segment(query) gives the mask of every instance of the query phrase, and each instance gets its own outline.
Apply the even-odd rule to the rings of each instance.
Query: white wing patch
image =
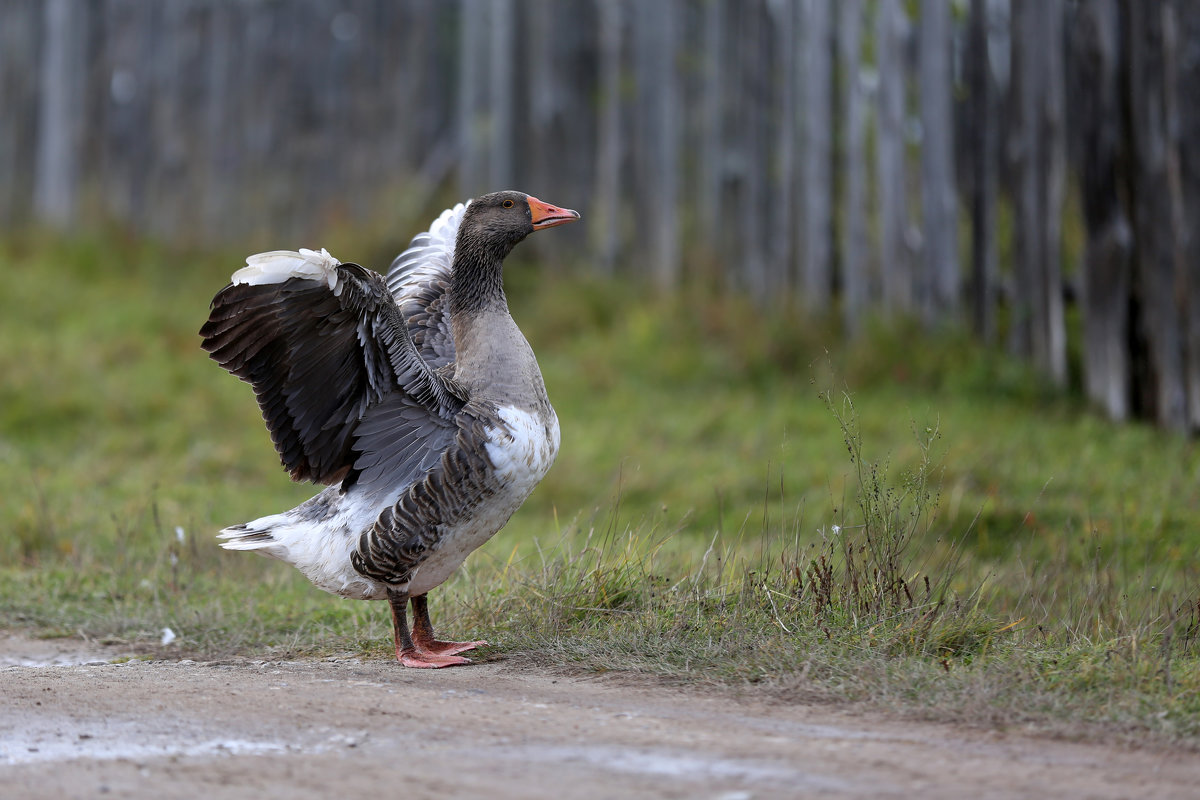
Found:
[[[440,243],[443,248],[452,252],[461,220],[470,201],[459,203],[453,207],[442,212],[436,220],[431,224],[428,232],[432,241]]]
[[[291,278],[299,278],[325,281],[334,295],[340,295],[337,268],[341,263],[323,248],[319,251],[304,249],[297,251],[276,250],[252,255],[247,258],[247,266],[235,272],[230,280],[234,284],[259,285],[281,283]]]
[[[448,280],[452,270],[454,252],[458,230],[469,202],[459,204],[442,212],[432,223],[428,231],[419,234],[412,239],[408,248],[393,260],[386,277],[389,289],[398,301],[403,301],[411,289],[419,288],[421,284],[436,279]]]
[[[547,472],[555,459],[560,445],[560,432],[557,418],[552,410],[547,418],[513,407],[499,407],[497,414],[503,422],[503,427],[489,431],[485,449],[501,482],[511,484],[514,489],[528,494]]]

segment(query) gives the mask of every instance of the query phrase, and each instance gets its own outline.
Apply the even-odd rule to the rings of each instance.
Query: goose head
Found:
[[[576,211],[555,206],[521,192],[509,190],[491,193],[472,200],[468,205],[459,228],[456,251],[493,260],[503,260],[519,242],[534,231],[565,224],[578,220],[581,216]]]

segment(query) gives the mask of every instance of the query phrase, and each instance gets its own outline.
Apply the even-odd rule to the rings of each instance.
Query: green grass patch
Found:
[[[538,354],[564,431],[560,460],[522,510],[433,600],[435,621],[446,634],[480,636],[498,643],[489,654],[551,669],[650,675],[659,680],[741,686],[809,698],[850,699],[996,724],[1095,720],[1126,730],[1197,739],[1200,704],[1200,456],[1194,442],[1138,425],[1112,426],[1017,363],[952,334],[934,338],[901,323],[872,322],[863,340],[846,344],[832,325],[783,306],[763,312],[728,294],[699,287],[674,297],[646,296],[644,286],[543,272],[514,259],[507,272],[514,313]],[[106,234],[68,240],[29,234],[0,243],[0,370],[0,480],[0,626],[126,642],[148,653],[290,656],[348,652],[387,657],[391,623],[383,605],[341,600],[318,591],[287,565],[216,547],[218,528],[294,506],[314,490],[287,482],[248,388],[207,360],[196,335],[212,295],[241,262],[241,255],[189,252]],[[180,635],[167,649],[157,644],[164,626]],[[370,261],[342,245],[339,257]]]

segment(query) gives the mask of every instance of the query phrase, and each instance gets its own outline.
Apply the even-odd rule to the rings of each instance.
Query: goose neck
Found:
[[[508,308],[503,288],[501,260],[480,251],[469,251],[455,255],[450,288],[450,311],[452,315],[475,314],[489,309]]]

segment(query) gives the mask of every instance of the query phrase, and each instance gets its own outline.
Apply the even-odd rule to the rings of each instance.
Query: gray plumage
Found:
[[[321,588],[350,597],[390,600],[396,620],[397,658],[411,666],[439,666],[466,662],[429,636],[413,645],[404,620],[404,605],[411,595],[419,633],[428,626],[423,594],[446,579],[468,554],[501,528],[550,466],[558,447],[558,427],[535,357],[509,313],[502,285],[501,263],[512,248],[533,230],[572,221],[579,216],[516,192],[500,192],[447,211],[393,263],[386,278],[357,265],[340,263],[323,251],[277,252],[255,256],[214,299],[202,345],[218,363],[253,387],[282,464],[295,479],[334,485],[296,509],[225,529],[225,548],[256,550],[294,564]]]

